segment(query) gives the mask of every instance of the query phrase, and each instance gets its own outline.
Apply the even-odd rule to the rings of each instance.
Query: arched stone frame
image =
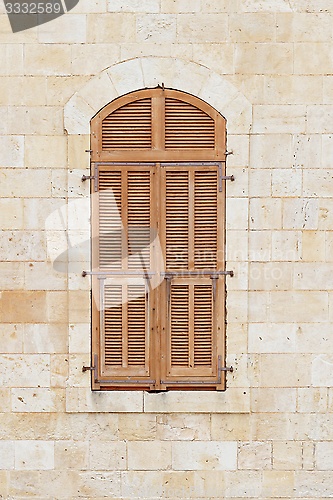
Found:
[[[246,170],[249,163],[249,139],[252,121],[252,105],[240,91],[223,76],[202,65],[178,59],[159,57],[142,57],[118,63],[104,70],[78,90],[67,103],[64,110],[64,126],[69,138],[70,147],[75,151],[87,144],[90,131],[90,119],[101,109],[115,98],[136,90],[155,87],[159,85],[193,94],[211,105],[227,119],[228,151],[233,153],[228,159],[227,165],[238,181],[227,186],[227,253],[227,268],[239,267],[239,272],[230,284],[228,292],[228,321],[227,338],[236,335],[235,348],[228,350],[227,364],[241,364],[242,370],[241,377],[237,377],[237,370],[227,378],[229,389],[224,393],[207,393],[206,406],[188,393],[164,394],[162,403],[159,395],[145,394],[147,411],[192,411],[245,412],[249,411],[249,383],[247,379],[246,358],[246,335],[248,315],[247,306],[247,254],[242,252],[241,257],[232,251],[235,243],[247,243],[248,216],[247,179]],[[101,396],[90,394],[90,380],[86,376],[86,382],[78,389],[69,388],[71,396],[68,400],[68,411],[109,411],[124,407],[119,399],[121,393],[117,392],[117,403],[111,393]],[[131,403],[129,408],[123,411],[140,411],[140,402],[137,395],[124,393],[124,402],[132,397],[135,410]],[[71,164],[76,154],[69,155],[70,168],[86,169],[84,173],[89,174],[89,156],[86,152],[85,164],[75,165]],[[87,185],[79,194],[88,196],[89,190]],[[81,404],[75,391],[79,391],[85,402]],[[236,266],[241,259],[243,266]],[[105,402],[99,406],[98,401]],[[82,405],[81,410],[76,405]]]

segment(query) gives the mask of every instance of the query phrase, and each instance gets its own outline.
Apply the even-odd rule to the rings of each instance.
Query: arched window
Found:
[[[225,278],[224,239],[225,193],[225,160],[226,146],[225,119],[209,105],[196,97],[179,91],[158,88],[134,92],[113,101],[92,118],[92,223],[93,243],[92,247],[93,329],[92,349],[93,361],[93,389],[135,389],[156,391],[178,389],[225,389]]]

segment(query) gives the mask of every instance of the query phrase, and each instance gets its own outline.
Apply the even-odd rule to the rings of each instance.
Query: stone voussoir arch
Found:
[[[152,88],[163,85],[167,88],[179,90],[197,96],[212,106],[226,118],[228,134],[242,135],[250,133],[252,121],[252,105],[244,95],[231,83],[224,77],[211,69],[198,63],[167,57],[142,57],[121,62],[107,68],[90,80],[72,96],[65,106],[64,113],[64,128],[69,135],[77,135],[90,134],[90,120],[96,113],[113,100],[130,92],[146,88]]]

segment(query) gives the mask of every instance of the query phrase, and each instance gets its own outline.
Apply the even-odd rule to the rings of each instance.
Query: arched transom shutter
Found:
[[[225,375],[224,301],[225,295],[224,238],[225,187],[224,182],[225,163],[217,154],[225,151],[224,119],[202,101],[177,91],[155,89],[148,91],[140,91],[120,99],[103,109],[92,122],[92,145],[101,148],[92,150],[93,238],[93,389],[139,389],[154,390],[197,389],[225,389]],[[222,130],[222,138],[217,137]]]

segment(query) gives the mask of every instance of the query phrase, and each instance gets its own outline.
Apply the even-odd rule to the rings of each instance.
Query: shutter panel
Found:
[[[103,119],[102,124],[102,150],[121,149],[151,149],[151,143],[152,126],[151,119],[151,98],[146,98],[129,103],[117,109]]]
[[[215,145],[215,124],[213,119],[202,110],[188,103],[181,100],[170,98],[165,98],[165,147],[167,150],[172,149],[214,149]]]

